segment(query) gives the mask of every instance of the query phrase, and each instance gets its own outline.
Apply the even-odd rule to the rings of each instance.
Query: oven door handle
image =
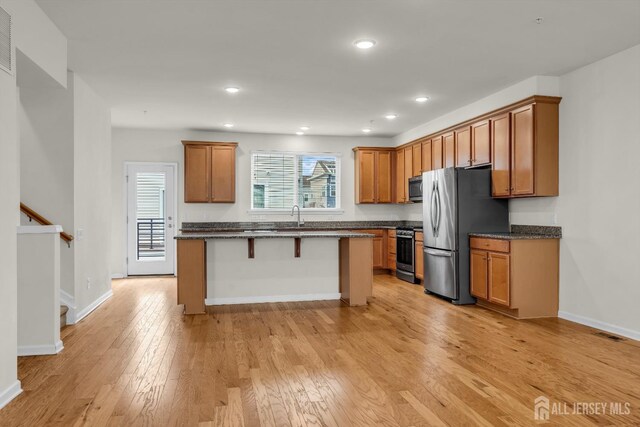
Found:
[[[413,239],[413,236],[412,236],[396,235],[397,238],[406,239]]]

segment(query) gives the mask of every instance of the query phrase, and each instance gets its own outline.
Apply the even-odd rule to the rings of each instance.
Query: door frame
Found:
[[[172,229],[170,237],[175,237],[178,229],[177,224],[179,224],[178,217],[178,182],[179,164],[176,162],[147,162],[125,161],[124,164],[122,178],[122,186],[123,190],[122,199],[123,204],[122,213],[122,218],[124,226],[123,253],[122,259],[123,265],[124,278],[129,276],[127,257],[128,257],[128,239],[129,239],[127,222],[128,210],[128,183],[127,179],[129,166],[160,166],[173,168],[174,172],[174,203],[173,216],[175,225]],[[174,276],[177,276],[177,256],[174,256]],[[176,245],[175,240],[172,238],[173,244]],[[177,249],[174,253],[177,253]]]

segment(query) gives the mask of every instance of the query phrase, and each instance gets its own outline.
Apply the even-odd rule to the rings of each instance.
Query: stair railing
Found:
[[[28,217],[30,222],[33,220],[42,225],[54,225],[54,224],[24,204],[20,202],[20,211]],[[60,238],[66,242],[69,248],[72,240],[74,239],[73,236],[65,232],[60,232]]]

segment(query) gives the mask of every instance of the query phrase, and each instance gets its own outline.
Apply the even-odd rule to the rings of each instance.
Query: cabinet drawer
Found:
[[[366,230],[360,230],[360,232],[365,233],[372,234],[376,236],[377,237],[384,237],[384,234],[385,230],[381,229],[368,229]]]
[[[470,247],[473,249],[478,249],[497,252],[501,252],[510,253],[510,243],[508,240],[492,239],[485,238],[471,237],[470,242]]]
[[[422,242],[424,241],[424,237],[423,232],[419,231],[417,232],[415,232],[415,240],[418,242]]]
[[[388,237],[391,238],[395,238],[396,236],[396,231],[395,229],[392,229],[388,230]]]

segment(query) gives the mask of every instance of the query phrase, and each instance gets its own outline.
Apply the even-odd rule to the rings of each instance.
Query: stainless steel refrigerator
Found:
[[[468,232],[509,232],[508,200],[491,198],[491,169],[481,169],[447,168],[422,173],[423,184],[424,278],[425,293],[433,293],[449,299],[455,304],[470,304],[476,302],[470,293],[470,254]]]

